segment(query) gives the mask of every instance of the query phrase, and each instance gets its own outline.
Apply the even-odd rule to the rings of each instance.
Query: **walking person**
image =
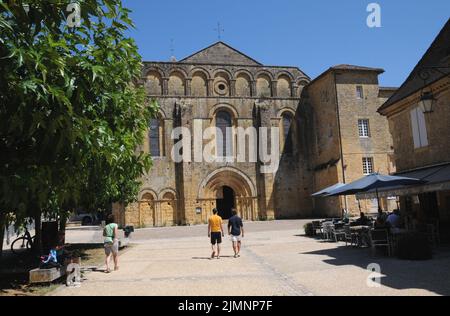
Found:
[[[232,209],[232,217],[229,219],[228,224],[228,232],[230,236],[231,236],[233,249],[235,254],[234,257],[236,258],[240,257],[241,243],[241,237],[244,238],[244,231],[242,219],[237,215],[237,213],[236,209]]]
[[[212,259],[217,256],[217,259],[220,259],[220,245],[222,242],[222,237],[224,237],[224,233],[222,223],[222,218],[216,214],[219,213],[215,207],[212,212],[213,212],[213,215],[209,218],[208,225],[208,236],[211,240],[212,250],[211,259]]]
[[[119,224],[115,223],[114,215],[108,214],[106,221],[106,225],[103,230],[104,242],[105,253],[106,257],[105,260],[106,268],[105,272],[110,273],[111,271],[109,267],[109,263],[112,255],[114,263],[114,270],[116,271],[119,269],[118,262],[119,243],[118,234],[118,225]]]

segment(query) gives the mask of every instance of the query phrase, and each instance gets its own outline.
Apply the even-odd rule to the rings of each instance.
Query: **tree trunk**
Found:
[[[0,213],[0,258],[2,257],[3,245],[5,231],[6,221],[6,214],[4,213]]]
[[[59,226],[59,232],[58,236],[60,245],[64,245],[65,243],[66,224],[67,219],[68,218],[64,215],[61,215]]]
[[[42,255],[42,234],[41,215],[41,209],[37,210],[34,217],[35,231],[35,240],[33,246],[33,251],[35,255],[40,256]]]

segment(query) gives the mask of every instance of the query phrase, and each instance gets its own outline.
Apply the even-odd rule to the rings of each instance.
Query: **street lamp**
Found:
[[[433,108],[436,101],[432,92],[430,91],[422,93],[421,98],[419,102],[419,104],[424,114],[428,114],[433,113]]]
[[[450,73],[449,71],[450,67],[446,66],[432,66],[428,67],[423,67],[418,70],[418,75],[424,82],[423,91],[427,85],[432,73],[435,72],[440,73],[441,75],[450,77]],[[433,113],[433,108],[437,100],[434,96],[431,90],[427,92],[422,92],[419,104],[424,114],[428,114]]]

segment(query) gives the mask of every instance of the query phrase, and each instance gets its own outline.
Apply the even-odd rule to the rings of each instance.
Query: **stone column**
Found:
[[[142,219],[142,214],[141,205],[141,201],[140,201],[137,203],[138,207],[138,211],[139,227],[143,228],[142,227],[143,224]]]
[[[192,78],[186,78],[185,84],[186,96],[191,96],[191,90]]]
[[[209,96],[213,96],[214,94],[214,79],[208,79],[207,90],[208,93],[206,94]]]
[[[273,80],[271,83],[271,91],[272,97],[276,97],[278,96],[277,93],[277,82],[278,82],[277,80]]]
[[[251,96],[253,97],[257,97],[257,86],[256,81],[251,81],[250,86],[251,84]]]
[[[230,79],[230,96],[234,97],[236,94],[236,80],[232,79],[231,81]]]
[[[291,96],[295,98],[296,97],[298,97],[298,88],[297,84],[293,83],[292,82],[291,95]]]
[[[168,77],[164,77],[162,78],[163,90],[163,95],[168,95],[168,87],[169,79]]]

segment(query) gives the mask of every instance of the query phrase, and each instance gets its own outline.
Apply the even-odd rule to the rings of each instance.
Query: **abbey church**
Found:
[[[360,207],[367,211],[376,207],[370,200],[359,205],[353,197],[341,198],[312,198],[312,194],[335,183],[347,183],[373,172],[390,173],[395,171],[392,142],[386,119],[377,113],[377,109],[395,92],[395,88],[379,87],[378,78],[384,69],[349,65],[338,65],[330,68],[314,80],[297,67],[266,66],[222,42],[217,43],[179,61],[163,62],[145,62],[142,74],[142,83],[150,99],[156,99],[160,107],[158,116],[151,120],[147,136],[140,150],[150,153],[153,159],[153,168],[142,177],[142,187],[136,202],[128,205],[113,204],[113,211],[120,224],[141,227],[205,224],[213,208],[217,208],[224,219],[230,218],[232,208],[236,208],[243,219],[249,221],[330,216],[341,216],[343,208],[356,213]],[[194,134],[195,126],[202,131],[214,126],[225,132],[224,152],[232,156],[238,155],[235,134],[228,135],[225,131],[253,127],[279,128],[279,162],[276,173],[262,173],[262,162],[240,161],[225,159],[212,162],[174,161],[171,154],[176,141],[172,134],[177,127],[186,128]],[[195,142],[202,141],[192,136],[191,147],[182,149],[194,151]]]

